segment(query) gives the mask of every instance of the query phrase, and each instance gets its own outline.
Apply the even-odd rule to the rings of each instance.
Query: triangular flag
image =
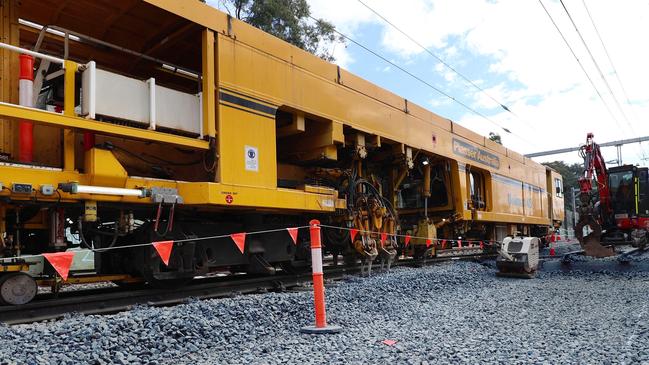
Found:
[[[405,238],[405,246],[406,248],[409,244],[411,239],[411,236],[410,235],[406,235]]]
[[[42,255],[47,259],[64,281],[67,281],[68,276],[71,265],[74,258],[75,252],[59,252],[57,253],[43,253]]]
[[[456,241],[458,242],[458,248],[462,248],[462,241],[460,240]]]
[[[383,340],[382,343],[388,346],[394,346],[397,342],[398,341],[387,339],[385,340]]]
[[[479,245],[481,250],[485,249],[484,248],[484,244],[483,241],[480,241],[480,245]]]
[[[244,253],[245,241],[246,232],[243,233],[239,233],[231,234],[230,236],[242,254]]]
[[[350,235],[352,243],[355,241],[355,238],[358,233],[358,229],[352,228],[350,230]]]
[[[427,239],[426,242],[426,246],[427,248],[431,246],[432,242],[431,243],[431,239]]]
[[[168,266],[171,253],[174,241],[158,241],[152,243],[158,254],[165,265],[166,266]]]
[[[295,245],[297,243],[298,229],[299,228],[287,228],[287,230],[291,237]]]
[[[441,244],[442,245],[442,249],[446,249],[446,240],[444,239]]]
[[[382,232],[380,236],[381,244],[381,245],[385,245],[384,244],[387,239],[387,234],[386,232]]]

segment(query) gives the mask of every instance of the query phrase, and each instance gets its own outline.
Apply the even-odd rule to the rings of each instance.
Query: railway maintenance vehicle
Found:
[[[491,248],[478,246],[477,242],[499,241],[515,232],[541,238],[559,226],[564,219],[562,178],[555,171],[294,46],[198,1],[154,0],[7,0],[0,2],[2,38],[0,44],[0,297],[5,303],[20,304],[32,300],[38,286],[60,287],[62,279],[41,254],[75,252],[68,283],[110,281],[125,285],[137,280],[169,288],[217,270],[272,274],[276,269],[295,270],[309,264],[308,231],[300,228],[295,243],[284,228],[305,226],[313,217],[322,221],[324,250],[351,262],[362,259],[368,271],[374,259],[389,263],[399,255],[443,257],[481,253]],[[163,263],[153,247],[144,243],[175,241],[168,265]],[[241,247],[233,244],[229,234],[249,231]]]

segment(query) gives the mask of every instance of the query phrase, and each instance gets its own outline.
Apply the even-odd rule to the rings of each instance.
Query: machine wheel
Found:
[[[35,280],[30,275],[20,272],[5,275],[0,278],[0,300],[3,304],[20,305],[28,303],[36,296],[37,290],[37,285]]]

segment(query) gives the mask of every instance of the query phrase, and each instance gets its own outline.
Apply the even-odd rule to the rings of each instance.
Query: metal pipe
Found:
[[[120,188],[97,186],[84,185],[80,185],[75,183],[61,183],[58,188],[67,193],[74,194],[96,194],[100,195],[123,196],[130,196],[139,197],[143,198],[147,196],[147,189],[136,189]]]
[[[151,78],[146,81],[149,87],[149,129],[156,130],[156,87],[155,78]]]
[[[68,29],[57,26],[49,25],[48,27],[51,29],[57,30],[61,32],[66,33],[97,44],[111,48],[154,62],[168,65],[180,70],[195,74],[200,76],[201,74],[193,70],[179,66],[157,58],[149,56],[145,54],[135,51],[89,36],[72,31]]]
[[[52,56],[38,52],[36,52],[26,49],[8,44],[0,42],[0,48],[5,49],[16,52],[47,60],[60,64],[64,63],[63,59]]]
[[[88,87],[88,117],[91,119],[95,119],[96,115],[96,65],[95,61],[91,61],[86,64],[86,70],[83,71],[88,73],[88,84],[83,86]],[[84,144],[84,150],[88,151],[95,146],[95,137],[94,133],[90,132],[84,132],[83,138]]]
[[[95,186],[81,185],[77,185],[74,192],[81,194],[94,194],[105,195],[128,196],[143,197],[145,194],[144,190],[140,189],[131,189],[119,188],[107,187]]]

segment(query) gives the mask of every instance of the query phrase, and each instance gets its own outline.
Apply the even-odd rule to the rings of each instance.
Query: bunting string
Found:
[[[411,239],[418,239],[426,241],[430,240],[440,244],[445,247],[447,242],[453,243],[454,242],[459,244],[459,247],[463,247],[463,244],[480,244],[482,241],[483,247],[485,244],[492,246],[499,243],[498,241],[490,240],[473,240],[459,239],[433,238],[409,235],[410,234],[391,234],[384,232],[370,231],[360,230],[355,228],[351,228],[321,224],[320,227],[338,229],[350,231],[350,235],[353,241],[358,234],[371,234],[380,235],[382,241],[388,236],[404,238],[405,246],[409,246]]]
[[[272,233],[286,231],[292,239],[293,244],[297,244],[298,230],[304,228],[309,228],[309,226],[298,226],[285,228],[227,234],[193,238],[189,238],[174,240],[158,241],[93,249],[93,252],[105,252],[114,250],[153,246],[164,264],[168,265],[174,243],[193,242],[225,238],[230,238],[235,244],[239,251],[243,254],[245,253],[245,241],[247,236],[261,234]],[[346,230],[350,232],[350,236],[353,241],[358,234],[374,234],[379,236],[382,244],[390,237],[400,237],[404,238],[404,243],[406,247],[410,244],[412,239],[417,239],[425,241],[427,248],[433,245],[434,241],[436,246],[441,243],[441,248],[446,250],[447,242],[452,246],[453,243],[457,243],[459,248],[463,248],[463,244],[468,247],[473,247],[477,243],[482,250],[485,245],[493,246],[499,242],[488,240],[472,240],[433,238],[414,236],[407,234],[390,234],[386,232],[379,232],[360,230],[355,228],[351,228],[319,224],[319,227],[326,228]],[[23,260],[29,258],[44,257],[55,269],[64,280],[67,280],[70,267],[75,253],[70,251],[65,252],[45,253],[33,255],[28,255],[0,258],[1,261]]]

